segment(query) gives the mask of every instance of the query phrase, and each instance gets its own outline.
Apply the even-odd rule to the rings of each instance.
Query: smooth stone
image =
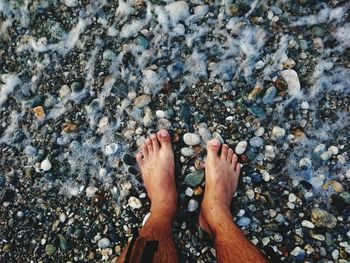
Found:
[[[240,217],[237,222],[238,225],[242,227],[247,226],[251,223],[251,219],[247,217],[243,217],[245,216],[241,217]]]
[[[285,69],[287,70],[283,70],[280,74],[287,83],[288,87],[288,94],[292,96],[292,97],[301,98],[302,94],[301,93],[300,86],[300,82],[298,76],[298,74],[292,69]]]
[[[185,133],[183,137],[183,140],[186,145],[192,146],[200,144],[201,141],[200,136],[194,133]]]
[[[98,190],[99,189],[93,186],[88,186],[90,187],[87,187],[85,191],[86,191],[86,197],[90,198],[93,197]]]
[[[189,200],[188,206],[188,210],[189,212],[193,212],[196,211],[199,205],[197,201],[193,199]]]
[[[297,199],[296,195],[294,193],[290,193],[288,197],[288,201],[292,203],[296,201]]]
[[[323,153],[322,153],[320,157],[321,159],[325,161],[329,160],[332,156],[332,152],[328,151],[327,151]]]
[[[143,124],[144,126],[148,128],[152,126],[154,122],[154,119],[155,121],[154,115],[152,111],[149,107],[145,107],[144,111]]]
[[[166,116],[165,111],[161,110],[157,110],[156,113],[157,118],[165,118]]]
[[[98,243],[98,247],[102,249],[107,248],[110,246],[110,240],[107,238],[103,238],[99,240]]]
[[[289,69],[290,69],[294,68],[296,64],[294,60],[291,58],[287,58],[283,63],[283,67]]]
[[[240,155],[244,153],[246,150],[248,144],[247,141],[241,141],[236,145],[235,150],[236,154]]]
[[[63,99],[67,97],[71,94],[71,90],[69,86],[68,85],[65,85],[61,86],[61,87],[59,91],[59,95],[61,99]]]
[[[110,143],[112,144],[107,145],[105,149],[106,156],[107,155],[112,155],[117,152],[118,148],[119,150],[119,145],[115,143]]]
[[[133,209],[138,209],[142,207],[142,203],[141,202],[138,198],[131,196],[128,201],[128,205]]]
[[[136,159],[131,155],[127,153],[125,153],[122,158],[122,159],[124,163],[125,164],[131,166],[132,166],[136,164]]]
[[[47,159],[46,159],[42,161],[40,165],[40,168],[45,171],[49,171],[52,167],[52,166],[51,162]]]
[[[265,130],[264,127],[260,127],[255,131],[254,135],[258,137],[260,137],[264,134]]]
[[[265,104],[271,104],[273,101],[277,93],[276,87],[272,86],[271,87],[267,89],[262,99],[262,102]]]
[[[335,227],[337,223],[337,218],[326,211],[319,208],[313,208],[311,212],[311,222],[317,227],[324,227],[329,228],[331,229]]]
[[[181,154],[186,157],[190,157],[194,155],[195,153],[193,149],[189,147],[184,147],[182,148],[181,149]]]
[[[269,173],[265,170],[261,170],[260,172],[262,176],[264,181],[266,182],[270,181],[271,177]]]
[[[189,197],[193,196],[194,191],[193,190],[192,188],[188,187],[187,187],[185,191],[185,195],[189,196]]]
[[[252,147],[256,147],[256,148],[260,147],[264,144],[264,140],[262,138],[255,136],[256,137],[252,137],[249,141],[249,143]]]
[[[283,128],[276,126],[274,126],[271,133],[271,139],[276,140],[282,139],[286,134],[285,128],[284,130]]]
[[[343,188],[342,184],[337,181],[333,180],[331,180],[330,183],[333,188],[335,192],[339,193],[343,192],[344,188]]]
[[[318,155],[320,155],[324,152],[326,151],[326,145],[324,144],[321,144],[317,145],[314,149],[314,153]]]
[[[186,175],[184,180],[187,185],[191,187],[195,187],[199,185],[204,179],[204,172],[203,170],[199,170],[197,171]]]
[[[307,220],[303,220],[301,224],[303,226],[307,228],[313,229],[314,227],[315,229],[315,225],[311,222]]]
[[[135,106],[139,108],[143,108],[148,105],[151,101],[151,96],[146,94],[142,95],[141,95],[135,98],[134,103]]]
[[[60,248],[64,251],[67,251],[68,250],[68,246],[66,238],[62,235],[59,235],[60,244]]]
[[[53,255],[56,251],[56,247],[51,244],[47,244],[45,247],[45,251],[48,256],[49,256]]]
[[[332,153],[332,155],[337,155],[339,151],[337,147],[335,146],[330,146],[328,149],[328,151]]]

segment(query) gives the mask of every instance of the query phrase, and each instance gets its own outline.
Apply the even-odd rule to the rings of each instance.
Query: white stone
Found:
[[[157,110],[156,113],[157,118],[165,118],[166,114],[165,116],[165,111],[161,110]]]
[[[292,97],[301,98],[302,96],[302,94],[300,88],[300,82],[298,76],[298,74],[292,69],[285,69],[287,70],[283,70],[280,74],[286,82],[288,86],[288,90],[287,90],[290,96],[291,95]]]
[[[303,220],[301,224],[303,225],[301,226],[305,226],[304,227],[312,229],[315,228],[315,225],[311,222],[307,220]]]
[[[322,153],[320,157],[321,157],[321,159],[325,161],[329,160],[332,156],[332,152],[328,151],[327,151],[323,153]]]
[[[339,151],[337,147],[335,146],[330,146],[328,149],[328,151],[332,153],[333,155],[337,155]]]
[[[201,141],[200,136],[194,133],[185,133],[183,137],[184,142],[187,146],[188,145],[192,146],[200,144]]]
[[[61,99],[63,99],[71,94],[71,90],[68,85],[64,85],[60,88],[59,95]]]
[[[99,240],[98,243],[98,247],[102,249],[104,248],[108,248],[110,245],[110,240],[107,238],[103,238]]]
[[[138,209],[142,207],[142,205],[141,201],[137,198],[133,196],[131,196],[128,201],[128,205],[132,208],[134,209]]]
[[[288,201],[292,203],[296,201],[297,198],[295,194],[294,193],[290,193],[288,197]]]
[[[193,199],[191,199],[188,204],[188,210],[189,212],[193,212],[197,210],[195,209],[197,209],[199,205],[197,201]]]
[[[93,197],[98,190],[99,189],[93,186],[90,186],[86,188],[86,196],[90,198]]]
[[[339,254],[339,250],[335,249],[332,253],[332,257],[334,260],[338,260]]]
[[[49,171],[52,167],[52,166],[51,162],[47,159],[46,159],[42,161],[40,165],[40,168],[45,171]]]
[[[265,131],[264,127],[262,127],[258,128],[255,132],[255,136],[261,137],[264,133]]]
[[[324,151],[325,153],[326,148],[325,144],[321,144],[317,145],[314,149],[314,153],[318,155],[321,155]]]
[[[271,133],[271,138],[274,140],[282,139],[286,134],[285,128],[284,130],[283,128],[276,126],[274,126]]]
[[[264,143],[263,139],[257,136],[254,136],[256,137],[252,137],[249,141],[249,144],[254,147],[258,147],[257,148],[262,146]]]
[[[253,200],[255,195],[254,191],[251,189],[247,190],[246,193],[247,197],[251,200]]]
[[[65,2],[66,6],[70,7],[74,7],[78,5],[78,0],[65,0]]]
[[[179,21],[184,20],[189,16],[189,8],[188,4],[184,1],[175,1],[166,5],[165,9],[168,13],[172,24],[177,24]]]
[[[255,64],[255,68],[258,69],[258,70],[263,68],[264,66],[265,68],[265,63],[261,60],[260,60]]]
[[[65,222],[66,218],[66,217],[65,213],[61,212],[63,213],[60,213],[59,218],[60,222],[63,223]]]
[[[308,168],[312,167],[312,163],[310,159],[306,157],[302,158],[299,162],[299,167],[302,168]]]
[[[308,102],[307,101],[303,101],[300,106],[302,110],[303,109],[304,110],[308,110],[310,107]]]
[[[320,176],[314,176],[316,177],[312,177],[310,180],[311,185],[312,184],[314,188],[318,189],[318,188],[322,187],[324,180],[324,178]]]
[[[115,151],[117,151],[119,147],[118,144],[114,143],[111,144],[106,146],[105,151],[106,155],[111,155],[115,153],[117,152]]]
[[[152,111],[149,107],[145,107],[144,111],[143,124],[146,127],[151,127],[154,121],[154,117]]]
[[[190,157],[194,155],[194,150],[192,148],[188,147],[184,147],[182,148],[181,149],[181,154],[186,157]]]
[[[186,195],[191,197],[192,196],[194,192],[192,188],[188,187],[187,187],[185,191],[185,195]]]
[[[106,176],[107,174],[107,170],[105,168],[101,168],[99,171],[99,176],[102,177]]]
[[[291,251],[291,255],[296,256],[298,256],[303,250],[303,249],[297,246],[298,247],[296,247]]]
[[[271,178],[269,173],[265,170],[261,170],[260,172],[263,178],[263,180],[267,182],[270,181]]]
[[[235,150],[236,154],[240,154],[239,155],[244,153],[246,150],[248,144],[247,141],[241,141],[236,145]]]

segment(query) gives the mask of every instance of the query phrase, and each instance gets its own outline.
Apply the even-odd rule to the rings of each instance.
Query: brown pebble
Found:
[[[274,83],[275,87],[280,91],[284,91],[287,90],[288,86],[286,82],[282,79],[278,78],[277,79]]]
[[[63,131],[67,133],[75,133],[79,131],[79,126],[77,124],[69,122],[65,123],[63,125]]]
[[[249,161],[248,157],[244,154],[242,155],[240,155],[238,159],[239,163],[248,163]]]
[[[34,111],[34,116],[39,120],[43,120],[45,117],[46,116],[43,106],[38,106],[32,109],[33,113]]]
[[[201,186],[197,186],[193,191],[194,195],[201,195],[203,192],[203,190]]]

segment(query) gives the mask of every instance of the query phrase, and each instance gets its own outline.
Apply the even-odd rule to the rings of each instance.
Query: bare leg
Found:
[[[240,165],[237,161],[237,157],[229,147],[225,143],[222,147],[222,151],[219,157],[218,153],[221,143],[215,139],[208,142],[208,154],[205,165],[206,175],[206,187],[200,213],[199,222],[201,227],[213,238],[217,254],[217,259],[219,263],[227,262],[231,263],[240,262],[267,262],[259,251],[244,235],[232,219],[232,215],[230,211],[230,204],[236,190],[240,169]]]
[[[161,130],[155,135],[151,135],[145,142],[141,149],[141,153],[136,154],[136,158],[140,167],[146,190],[151,201],[151,214],[144,227],[140,230],[139,235],[136,241],[131,255],[130,262],[140,262],[144,247],[147,241],[158,241],[158,248],[154,255],[153,262],[178,262],[178,257],[173,239],[172,228],[172,224],[176,211],[177,194],[176,191],[174,173],[174,157],[168,132],[165,130]],[[117,262],[124,262],[127,248],[126,248]]]

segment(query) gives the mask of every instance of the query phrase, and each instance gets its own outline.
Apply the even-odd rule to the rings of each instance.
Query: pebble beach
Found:
[[[134,156],[146,138],[160,129],[167,129],[171,136],[175,158],[179,209],[174,224],[174,237],[182,262],[216,262],[214,245],[198,225],[198,213],[205,189],[204,171],[207,142],[214,137],[234,149],[242,166],[238,189],[231,207],[233,219],[247,237],[260,249],[269,248],[284,262],[300,262],[345,263],[350,262],[350,31],[350,3],[346,0],[244,0],[230,1],[196,0],[192,1],[130,0],[109,1],[105,0],[0,0],[0,262],[66,262],[115,262],[135,230],[141,227],[147,219],[150,205]]]

